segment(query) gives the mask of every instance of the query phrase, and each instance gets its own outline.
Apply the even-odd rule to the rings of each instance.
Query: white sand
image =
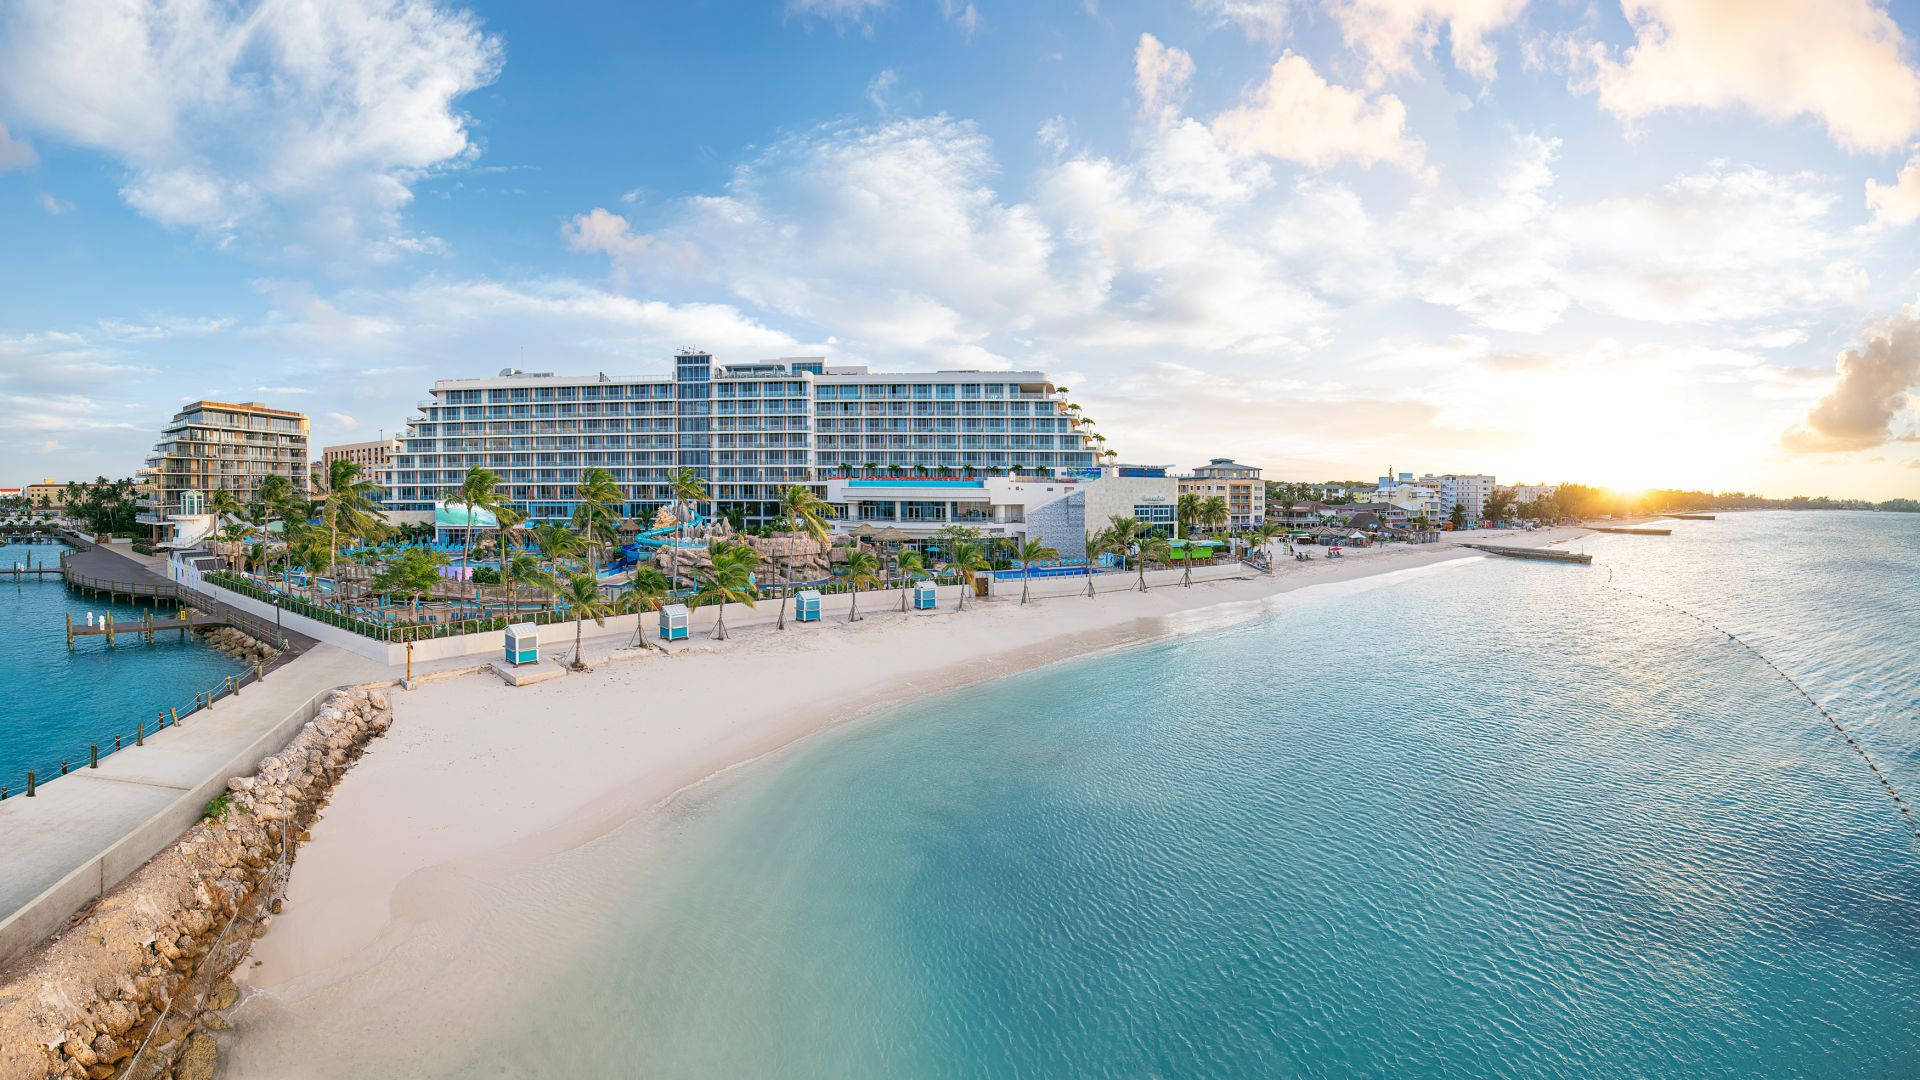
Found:
[[[1151,640],[1249,618],[1279,606],[1290,591],[1475,556],[1471,551],[1444,544],[1357,549],[1334,561],[1316,547],[1310,564],[1282,559],[1271,577],[1253,574],[1180,588],[1177,571],[1155,573],[1149,593],[1128,591],[1133,578],[1105,574],[1097,599],[1074,594],[1082,580],[1045,583],[1064,592],[1021,607],[1017,592],[954,612],[954,588],[942,588],[937,612],[900,614],[897,593],[862,602],[863,622],[847,625],[844,598],[829,597],[827,622],[775,631],[770,610],[757,611],[728,643],[708,643],[704,630],[672,657],[655,655],[527,687],[509,688],[491,675],[470,675],[395,693],[395,724],[347,776],[296,862],[286,912],[254,949],[258,964],[243,971],[243,985],[272,999],[279,1024],[300,1016],[301,1002],[324,990],[372,996],[395,991],[379,968],[435,912],[428,888],[406,890],[409,877],[490,858],[512,862],[574,847],[660,807],[686,785],[880,706],[1111,647]],[[1487,539],[1530,546],[1583,535],[1577,528],[1532,533],[1450,534],[1449,540]],[[409,993],[419,989],[420,973],[410,972]]]

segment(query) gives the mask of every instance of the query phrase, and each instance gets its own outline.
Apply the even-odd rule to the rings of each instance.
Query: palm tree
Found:
[[[230,560],[237,564],[235,568],[243,573],[245,568],[242,562],[243,557],[241,543],[249,533],[247,527],[238,523],[229,523],[221,530],[220,538],[227,546]]]
[[[879,560],[874,554],[856,545],[848,553],[845,565],[845,577],[852,590],[849,618],[849,622],[858,621],[857,606],[858,591],[863,588],[876,587],[881,583],[878,576]]]
[[[1182,539],[1190,536],[1200,517],[1202,498],[1196,492],[1187,492],[1179,494],[1176,505],[1179,532]]]
[[[335,568],[340,533],[344,531],[349,537],[367,540],[376,536],[386,516],[374,499],[375,485],[359,478],[360,468],[357,463],[336,459],[328,465],[326,488],[320,500],[322,511],[321,516],[329,529],[329,550],[327,572],[334,576],[337,599],[345,598]]]
[[[612,540],[616,516],[613,508],[623,499],[623,493],[610,471],[601,467],[594,467],[587,470],[575,492],[578,502],[572,518],[572,524],[588,542],[592,550],[592,572],[597,573],[602,542]]]
[[[231,490],[221,485],[208,494],[207,505],[208,512],[215,516],[217,521],[238,513],[241,509],[241,505]]]
[[[614,613],[614,608],[601,594],[597,580],[591,573],[577,573],[553,580],[547,590],[558,600],[570,608],[575,616],[576,630],[575,648],[569,666],[576,670],[586,669],[582,652],[583,625],[585,618],[592,617],[598,627],[604,624],[606,617]]]
[[[282,520],[284,537],[284,526],[293,492],[291,482],[283,475],[277,473],[266,476],[261,482],[256,492],[255,511],[259,516],[263,532],[270,533],[270,527],[276,517]]]
[[[831,529],[825,517],[829,507],[808,486],[792,485],[783,490],[779,503],[785,520],[792,531],[803,531],[812,536],[817,544],[824,546]],[[790,579],[791,557],[783,556],[783,580]],[[786,606],[783,600],[777,619],[777,629],[784,629]]]
[[[1090,599],[1096,596],[1096,590],[1094,584],[1094,566],[1095,562],[1104,549],[1105,542],[1103,536],[1088,531],[1085,535],[1085,560],[1086,594]]]
[[[956,611],[963,610],[966,595],[974,580],[977,572],[986,569],[987,562],[979,543],[973,540],[963,540],[951,545],[947,553],[949,565],[959,577],[961,586]]]
[[[1273,522],[1264,522],[1254,529],[1255,545],[1262,550],[1265,570],[1268,575],[1273,574],[1271,545],[1274,540],[1285,531],[1283,526]]]
[[[1142,540],[1142,527],[1139,519],[1128,516],[1115,516],[1110,519],[1110,525],[1105,535],[1105,545],[1107,549],[1119,555],[1123,561],[1123,568],[1127,559]],[[1145,590],[1144,575],[1143,571],[1140,588]]]
[[[1017,544],[1015,549],[1016,557],[1021,564],[1023,585],[1020,604],[1028,604],[1030,591],[1030,569],[1033,562],[1059,559],[1059,553],[1057,549],[1046,545],[1043,541],[1029,537],[1023,537]]]
[[[483,466],[471,466],[465,475],[459,488],[443,493],[441,502],[462,504],[468,512],[463,542],[463,558],[470,590],[473,586],[471,559],[474,534],[477,528],[476,509],[496,513],[501,504],[497,491],[499,476]]]
[[[644,633],[645,613],[659,610],[665,603],[671,592],[670,585],[665,575],[653,566],[638,566],[633,571],[627,590],[619,600],[622,610],[630,610],[636,613],[636,643],[643,646],[647,644]]]
[[[1148,587],[1145,576],[1147,564],[1150,559],[1164,564],[1170,561],[1171,546],[1165,538],[1149,534],[1141,540],[1138,561],[1138,591],[1147,591]]]
[[[1206,498],[1199,505],[1199,521],[1205,526],[1216,529],[1223,527],[1231,520],[1226,499],[1222,496],[1214,495]]]
[[[923,573],[925,569],[923,557],[917,549],[903,546],[895,554],[894,559],[896,572],[902,576],[901,611],[906,613],[909,603],[909,597],[914,575]]]
[[[422,548],[409,548],[396,559],[388,562],[372,580],[371,587],[374,593],[382,595],[400,595],[411,599],[414,619],[418,620],[419,601],[422,596],[429,596],[442,579],[441,572],[447,561],[443,554]]]
[[[514,602],[512,574],[516,561],[512,554],[513,540],[513,531],[527,520],[527,515],[511,504],[501,503],[494,511],[499,528],[496,541],[499,552],[501,572],[501,582],[511,612]]]
[[[760,560],[759,553],[747,544],[715,540],[708,543],[710,566],[699,574],[699,589],[694,598],[696,605],[708,601],[718,605],[716,627],[712,636],[717,640],[727,640],[724,611],[726,603],[741,602],[753,608],[756,592],[751,577]]]
[[[708,485],[693,467],[684,467],[675,471],[669,481],[669,492],[675,508],[675,542],[670,555],[669,579],[676,589],[679,585],[678,566],[679,541],[688,517],[686,510],[689,505],[697,509],[697,504],[708,497]]]
[[[565,573],[566,560],[578,557],[586,551],[586,542],[580,535],[565,525],[554,523],[542,523],[532,530],[534,538],[550,568],[551,575],[558,576]],[[522,577],[527,576],[522,569]],[[552,591],[540,585],[546,591]]]

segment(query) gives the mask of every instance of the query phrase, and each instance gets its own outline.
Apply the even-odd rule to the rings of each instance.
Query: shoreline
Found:
[[[778,633],[767,626],[742,627],[733,641],[695,645],[543,684],[508,689],[490,675],[467,675],[395,694],[395,722],[386,739],[341,782],[292,875],[287,908],[237,978],[245,996],[274,1002],[268,1029],[249,1034],[243,1005],[238,1033],[269,1040],[274,1022],[308,1020],[299,1005],[322,992],[379,997],[382,963],[437,913],[407,897],[409,879],[458,866],[476,874],[577,848],[633,822],[663,819],[675,802],[701,785],[829,729],[872,718],[904,702],[1075,659],[1259,618],[1304,589],[1373,581],[1383,588],[1397,574],[1488,555],[1444,543],[1433,547],[1364,549],[1339,560],[1280,564],[1271,577],[1253,573],[1179,587],[1177,570],[1150,590],[1055,595],[1023,607],[1009,598],[971,604],[965,614],[902,615],[894,608],[872,611],[857,625],[841,621]],[[1495,534],[1503,542],[1542,545],[1589,535],[1583,528]],[[743,665],[753,686],[740,693]]]

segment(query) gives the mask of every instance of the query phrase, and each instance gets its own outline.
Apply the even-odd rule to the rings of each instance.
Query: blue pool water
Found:
[[[70,612],[82,624],[88,612],[111,615],[125,624],[142,617],[152,608],[84,597],[70,592],[56,577],[41,581],[0,581],[0,685],[10,688],[8,705],[0,714],[0,781],[15,795],[23,789],[27,770],[35,770],[42,782],[58,776],[61,758],[84,766],[91,743],[108,753],[117,732],[132,746],[136,723],[144,721],[151,732],[159,707],[186,708],[199,691],[211,689],[245,666],[191,637],[181,643],[174,634],[160,634],[151,646],[129,638],[108,649],[103,638],[80,638],[73,653],[67,652],[63,616]],[[0,566],[58,564],[60,545],[0,545]]]

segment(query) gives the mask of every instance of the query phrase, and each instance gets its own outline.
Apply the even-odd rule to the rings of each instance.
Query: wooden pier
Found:
[[[72,652],[76,637],[103,636],[109,648],[114,646],[116,636],[132,635],[146,643],[153,643],[158,632],[175,631],[182,641],[188,631],[197,632],[232,626],[229,619],[200,615],[188,615],[184,609],[176,618],[156,620],[150,611],[139,620],[127,621],[116,620],[110,613],[101,615],[98,625],[75,625],[71,612],[65,616],[67,645]]]
[[[1521,547],[1474,543],[1468,543],[1461,546],[1505,557],[1583,564],[1591,563],[1593,555],[1560,549],[1540,547]]]
[[[1590,531],[1606,533],[1637,535],[1662,536],[1671,535],[1671,529],[1661,528],[1611,526],[1586,526]]]
[[[1711,521],[1716,519],[1716,515],[1710,514],[1686,513],[1678,513],[1667,516],[1682,520],[1698,520]]]
[[[25,577],[30,577],[38,579],[51,575],[57,577],[62,576],[64,572],[61,567],[27,567],[13,566],[0,569],[0,578],[10,577],[17,581]]]

